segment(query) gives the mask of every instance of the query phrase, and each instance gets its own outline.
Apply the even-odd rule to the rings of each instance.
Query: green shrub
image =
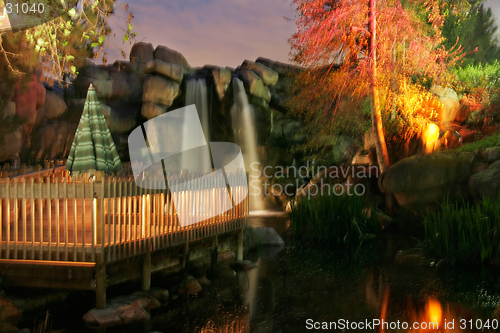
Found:
[[[431,252],[440,257],[452,262],[458,261],[463,262],[486,262],[500,256],[500,197],[495,201],[491,202],[488,198],[484,198],[482,202],[473,204],[467,202],[457,203],[452,203],[447,199],[441,206],[439,210],[429,213],[425,218],[425,222],[426,240],[430,247]]]
[[[457,92],[464,92],[469,93],[478,88],[483,88],[490,92],[500,87],[500,63],[497,61],[491,64],[469,65],[465,67],[460,67],[454,70],[458,80],[456,87]]]
[[[352,248],[361,245],[364,239],[368,238],[377,232],[378,228],[378,224],[374,214],[369,214],[365,208],[363,198],[358,196],[337,196],[332,194],[313,197],[309,199],[302,197],[298,200],[292,203],[292,209],[290,214],[291,228],[294,236],[302,240],[311,241],[321,246],[336,247],[345,247]]]

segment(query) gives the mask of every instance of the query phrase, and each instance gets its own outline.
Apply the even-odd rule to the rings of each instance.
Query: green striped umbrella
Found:
[[[66,170],[70,171],[72,175],[77,175],[81,173],[87,173],[92,174],[96,171],[103,171],[107,174],[117,174],[123,167],[104,116],[101,110],[101,106],[97,98],[95,90],[91,83],[88,91],[83,113],[78,126],[71,149],[66,166]]]

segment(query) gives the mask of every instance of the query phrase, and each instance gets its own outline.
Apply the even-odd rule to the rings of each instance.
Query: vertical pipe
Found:
[[[94,198],[94,180],[91,180],[90,183],[90,195],[89,195],[91,203],[91,214],[90,219],[91,217],[91,261],[95,263],[95,252],[96,238],[95,240],[96,234],[96,209],[95,204],[96,200]]]
[[[6,241],[7,245],[6,254],[6,259],[10,259],[10,233],[11,229],[10,227],[11,223],[10,218],[11,209],[10,200],[10,179],[7,179],[6,184],[6,196],[7,200],[6,213],[7,214],[6,221],[7,228],[6,232],[6,236],[7,240]]]
[[[137,194],[138,190],[138,186],[134,183],[133,185],[132,183],[133,189],[133,197],[132,195],[133,201],[133,210],[134,214],[133,221],[133,239],[132,237],[133,245],[133,252],[135,256],[137,253],[137,218],[139,213],[138,202],[138,198]]]
[[[23,226],[23,260],[26,260],[27,252],[27,221],[26,194],[26,178],[23,178],[22,183],[23,193],[22,202],[22,206]]]
[[[77,198],[76,181],[76,177],[72,177],[73,197],[73,261],[77,261],[77,256],[78,258],[77,251],[77,202],[78,204]]]
[[[108,205],[107,206],[107,224],[108,232],[107,253],[107,261],[110,262],[111,260],[111,230],[111,218],[112,208],[111,203],[112,199],[111,192],[111,179],[109,176],[107,179],[107,194],[106,196]]]
[[[59,182],[58,178],[55,178],[55,191],[56,191],[55,195],[56,197],[55,201],[56,207],[55,205],[56,213],[56,231],[55,229],[56,235],[56,260],[59,261],[60,259],[60,210],[59,203],[60,205],[59,196]]]
[[[44,250],[43,247],[44,239],[43,241],[44,236],[44,232],[43,223],[44,219],[43,208],[43,180],[40,176],[39,181],[39,201],[38,199],[39,205],[39,231],[40,235],[39,256],[39,260],[43,260],[43,254]]]
[[[65,260],[68,261],[69,259],[69,238],[68,217],[68,198],[67,183],[67,179],[65,176],[63,185],[64,191],[63,207],[64,209],[64,231],[65,251]]]
[[[32,243],[32,247],[31,260],[35,260],[35,204],[35,198],[34,194],[35,190],[34,185],[34,178],[31,178],[31,225]],[[1,211],[1,201],[0,203],[0,221],[1,221],[2,212]],[[1,227],[2,227],[0,222],[0,240],[1,242]]]
[[[14,259],[18,259],[18,241],[19,213],[19,208],[18,203],[19,205],[18,198],[18,182],[16,177],[14,180],[14,233]]]
[[[84,179],[81,175],[80,177],[81,181],[81,195],[82,215],[82,261],[85,262],[86,260],[86,240],[85,233],[86,235],[85,218],[85,184]]]

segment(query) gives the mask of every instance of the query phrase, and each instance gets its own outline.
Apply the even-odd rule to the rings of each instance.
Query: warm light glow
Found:
[[[439,137],[439,128],[436,124],[432,123],[427,127],[427,128],[424,134],[424,138],[425,148],[426,153],[432,153],[434,145],[434,143]]]
[[[441,305],[438,301],[433,299],[429,299],[426,307],[427,313],[428,318],[430,322],[435,322],[440,323],[442,319],[442,309]]]

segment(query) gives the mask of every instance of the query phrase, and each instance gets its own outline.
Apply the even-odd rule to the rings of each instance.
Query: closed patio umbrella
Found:
[[[123,167],[104,116],[101,110],[101,106],[97,98],[95,90],[92,83],[88,90],[87,96],[84,108],[70,151],[66,166],[66,170],[70,171],[72,175],[77,175],[81,173],[88,173],[92,175],[97,171],[102,171],[106,174],[117,174]]]

